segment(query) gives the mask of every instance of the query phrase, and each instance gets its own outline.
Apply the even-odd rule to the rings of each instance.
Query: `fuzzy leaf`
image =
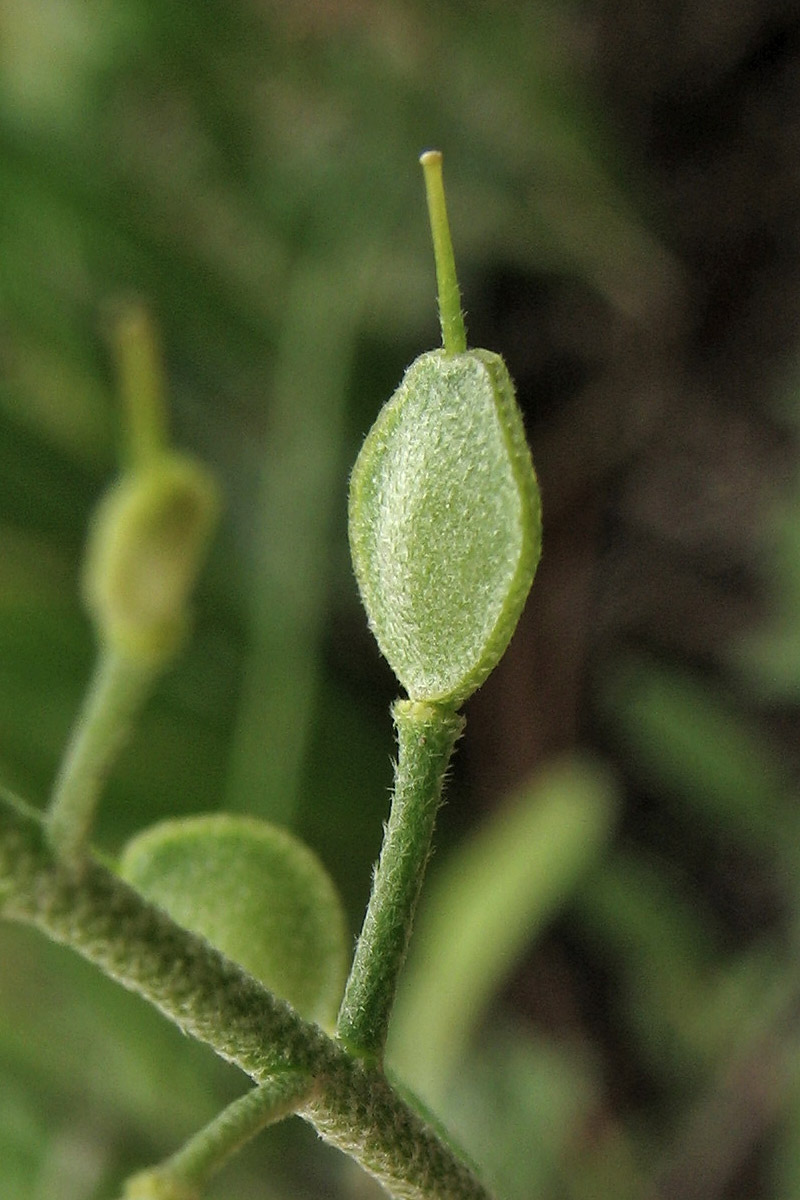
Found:
[[[250,817],[216,814],[161,822],[133,838],[124,850],[119,869],[124,878],[186,928],[201,935],[295,1007],[305,1017],[330,1028],[335,1020],[344,983],[348,940],[340,900],[331,879],[315,855],[287,831]]]

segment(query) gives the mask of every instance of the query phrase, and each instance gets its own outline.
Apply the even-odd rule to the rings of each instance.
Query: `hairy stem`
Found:
[[[68,945],[122,984],[146,998],[187,1033],[204,1042],[262,1084],[284,1070],[313,1076],[315,1092],[298,1110],[328,1140],[354,1158],[398,1200],[491,1200],[489,1193],[420,1116],[396,1094],[379,1067],[358,1060],[200,938],[183,929],[102,866],[89,859],[80,875],[63,867],[50,848],[41,818],[24,804],[0,792],[0,915],[29,922],[55,940]]]
[[[415,911],[431,847],[431,842],[445,775],[456,740],[464,728],[463,717],[438,705],[398,700],[393,709],[398,739],[398,761],[391,810],[373,882],[373,887],[340,1012],[337,1030],[339,1038],[353,1054],[379,1061],[382,1057],[399,974],[405,959]]]

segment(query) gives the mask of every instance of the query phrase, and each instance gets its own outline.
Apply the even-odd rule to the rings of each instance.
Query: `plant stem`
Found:
[[[289,1072],[275,1076],[235,1100],[194,1136],[175,1154],[160,1164],[134,1176],[126,1183],[123,1200],[156,1200],[165,1195],[199,1197],[214,1175],[235,1152],[268,1126],[296,1112],[301,1103],[307,1100],[314,1085],[311,1076]]]
[[[95,672],[62,762],[47,811],[48,836],[52,846],[62,860],[77,864],[85,853],[102,788],[113,765],[130,733],[132,721],[145,699],[154,676],[153,668],[103,647],[96,663]]]
[[[356,1059],[202,939],[187,932],[90,857],[80,875],[64,869],[50,849],[40,815],[0,791],[0,915],[24,921],[77,951],[113,978],[150,1001],[185,1032],[206,1043],[261,1084],[287,1069],[314,1076],[315,1092],[298,1110],[326,1139],[353,1157],[398,1200],[492,1200],[489,1193],[430,1127],[393,1089],[380,1069]]]
[[[436,269],[439,309],[444,351],[448,356],[466,352],[467,346],[466,335],[445,198],[442,167],[442,153],[431,150],[422,154],[420,161],[423,168]]]
[[[373,881],[373,887],[336,1027],[339,1039],[353,1053],[369,1060],[381,1061],[398,979],[405,958],[415,911],[428,858],[447,765],[464,724],[463,717],[439,705],[399,700],[392,709],[398,736],[398,760],[391,811]]]

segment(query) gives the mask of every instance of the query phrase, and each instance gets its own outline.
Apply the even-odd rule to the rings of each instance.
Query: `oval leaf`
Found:
[[[346,973],[348,939],[341,903],[331,879],[315,855],[287,831],[250,817],[219,814],[164,821],[136,836],[124,850],[119,868],[122,876],[181,925],[204,938],[293,1005],[305,1017],[330,1028],[335,1022]]]

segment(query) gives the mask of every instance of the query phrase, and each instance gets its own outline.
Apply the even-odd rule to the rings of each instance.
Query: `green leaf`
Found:
[[[287,831],[250,817],[216,814],[161,822],[133,838],[123,852],[119,869],[122,876],[185,928],[199,934],[289,1002],[306,1018],[332,1028],[342,993],[347,962],[348,937],[340,901],[332,881],[315,855]]]
[[[381,649],[411,699],[459,705],[480,685],[503,655],[521,613],[541,554],[541,519],[539,491],[510,377],[501,357],[484,349],[451,355],[435,350],[415,360],[367,437],[352,474],[348,525],[354,568],[369,621]]]
[[[738,841],[750,850],[784,863],[787,885],[795,876],[800,830],[795,807],[789,801],[790,777],[785,763],[756,725],[730,698],[715,691],[690,673],[667,666],[653,659],[630,656],[608,665],[601,680],[600,702],[609,722],[624,742],[638,779],[666,790],[708,829]]]
[[[472,1150],[494,1192],[505,1200],[527,1200],[544,1197],[604,1196],[620,1200],[626,1194],[608,1187],[608,1174],[603,1180],[604,1187],[580,1191],[578,1176],[589,1154],[576,1154],[582,1131],[596,1115],[600,1088],[590,1057],[568,1044],[550,1044],[523,1027],[511,1025],[490,1029],[466,1059],[457,1081],[436,1105],[448,1127]],[[525,1153],[519,1150],[523,1130]]]
[[[597,862],[607,846],[615,815],[616,789],[607,771],[595,762],[576,759],[553,764],[534,778],[511,803],[500,810],[439,868],[419,912],[415,934],[394,1012],[389,1044],[391,1067],[429,1102],[436,1102],[453,1076],[490,1001],[522,953],[565,904],[581,879]]]

